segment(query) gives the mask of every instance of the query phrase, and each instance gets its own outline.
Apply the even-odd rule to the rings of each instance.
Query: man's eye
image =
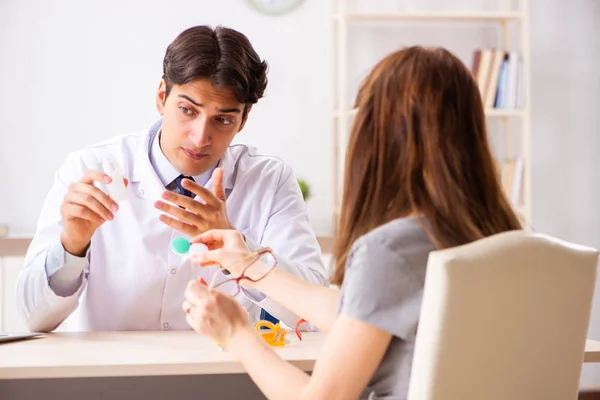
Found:
[[[224,125],[231,125],[233,122],[233,120],[229,118],[221,117],[219,117],[216,119]]]
[[[188,108],[184,106],[181,106],[179,107],[184,114],[189,115],[193,115],[193,111]]]

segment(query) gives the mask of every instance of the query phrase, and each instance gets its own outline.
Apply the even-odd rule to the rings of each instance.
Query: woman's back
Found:
[[[353,123],[347,150],[343,198],[335,254],[335,267],[332,282],[343,287],[339,314],[364,323],[365,338],[392,338],[388,346],[378,348],[384,354],[373,375],[369,387],[377,398],[393,399],[406,397],[428,256],[432,250],[458,246],[498,233],[520,228],[520,224],[501,188],[487,137],[484,113],[478,86],[468,68],[455,56],[445,49],[414,46],[390,54],[376,65],[360,87],[355,106],[358,110]],[[375,353],[374,343],[356,343],[356,354],[364,361]]]
[[[409,217],[396,219],[369,232],[355,242],[349,255],[341,295],[340,312],[374,326],[392,334],[393,338],[379,366],[370,382],[366,393],[373,392],[374,399],[405,399],[407,394],[416,330],[421,304],[428,255],[434,249],[434,245],[424,230],[418,217]]]

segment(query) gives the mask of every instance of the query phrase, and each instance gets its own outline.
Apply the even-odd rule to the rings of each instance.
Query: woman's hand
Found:
[[[204,244],[208,247],[209,251],[191,256],[191,261],[198,264],[203,267],[213,266],[216,264],[227,270],[235,277],[241,276],[250,259],[251,255],[243,236],[239,231],[233,230],[210,230],[192,239],[190,243],[200,243]],[[256,278],[262,276],[269,267],[257,261],[246,273],[251,278]],[[251,285],[251,281],[243,280],[239,283],[245,285]]]
[[[214,290],[210,290],[203,284],[197,281],[191,281],[188,285],[185,294],[185,300],[182,304],[182,308],[186,313],[186,319],[189,325],[197,332],[207,336],[222,346],[228,347],[231,340],[235,335],[246,330],[252,330],[248,314],[234,298]]]

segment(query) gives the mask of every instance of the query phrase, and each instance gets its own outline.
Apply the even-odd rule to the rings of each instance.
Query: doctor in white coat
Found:
[[[195,277],[188,259],[170,251],[170,243],[176,236],[190,238],[211,229],[236,229],[242,232],[250,249],[271,246],[281,268],[313,283],[326,285],[318,242],[309,225],[306,206],[292,169],[279,159],[261,154],[255,149],[244,145],[229,145],[236,134],[242,130],[252,106],[262,96],[267,84],[267,65],[258,56],[245,36],[231,29],[197,26],[182,32],[167,48],[163,64],[164,73],[156,97],[157,107],[163,118],[147,131],[117,137],[70,154],[57,173],[40,215],[37,230],[17,283],[17,308],[31,331],[51,331],[59,327],[66,330],[189,330],[181,305],[187,283]],[[254,319],[280,320],[292,327],[300,318],[259,292],[243,288],[236,298]],[[102,163],[108,160],[115,162],[124,175],[128,199],[118,204],[107,195],[106,185],[112,180],[102,170]],[[216,266],[197,271],[207,282],[213,274],[223,275]],[[225,284],[218,289],[233,295],[238,289],[234,284]]]

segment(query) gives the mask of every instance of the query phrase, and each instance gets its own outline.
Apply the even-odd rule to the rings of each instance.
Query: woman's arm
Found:
[[[335,320],[340,296],[338,290],[308,282],[286,271],[277,268],[265,275],[273,266],[259,261],[252,265],[251,269],[245,270],[246,263],[242,261],[247,259],[250,253],[242,234],[234,230],[210,230],[193,239],[191,243],[203,243],[209,247],[210,251],[192,255],[191,261],[200,265],[209,266],[218,264],[229,270],[233,276],[240,276],[245,272],[250,278],[260,280],[255,283],[245,279],[240,281],[241,285],[250,288],[255,288],[288,310],[324,331],[329,331]]]
[[[228,350],[236,356],[245,367],[252,379],[266,396],[273,399],[345,399],[358,398],[364,390],[379,365],[392,338],[390,333],[358,320],[342,314],[335,322],[313,370],[312,377],[280,358],[252,328],[240,329],[230,340]]]
[[[288,272],[276,269],[269,273],[264,279],[252,284],[247,281],[241,281],[242,285],[247,285],[253,287],[318,328],[323,331],[330,331],[335,321],[339,304],[340,292],[336,289],[321,286],[307,282]]]

